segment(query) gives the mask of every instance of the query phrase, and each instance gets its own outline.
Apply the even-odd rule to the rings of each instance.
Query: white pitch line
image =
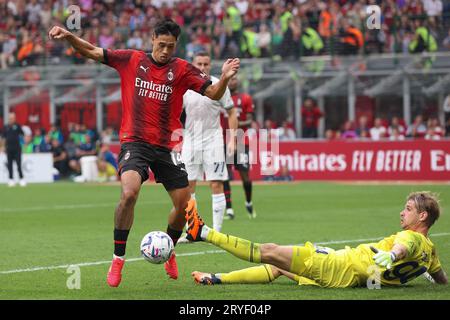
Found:
[[[36,267],[23,269],[19,269],[4,271],[0,271],[0,274],[7,274],[29,272],[40,271],[45,270],[66,269],[70,266],[78,266],[78,267],[99,265],[106,264],[110,264],[111,260],[106,261],[88,262],[85,263],[69,264],[56,266],[40,267]],[[334,240],[332,241],[318,242],[314,244],[324,245],[346,243],[358,243],[363,242],[380,240],[385,237],[377,237],[375,238],[358,239],[344,240]],[[206,251],[195,252],[185,253],[181,253],[177,254],[177,257],[190,256],[209,254],[225,253],[227,251],[221,250],[208,250]],[[430,235],[432,237],[450,236],[450,233],[439,233]],[[144,259],[141,257],[137,258],[132,258],[125,260],[128,262],[140,261]],[[301,245],[300,243],[296,245]]]
[[[117,203],[115,202],[108,203],[99,203],[85,204],[63,205],[41,206],[30,207],[4,208],[0,208],[0,213],[13,212],[35,211],[54,210],[77,209],[91,208],[104,207],[115,207]],[[170,203],[169,199],[168,201],[138,201],[136,205],[143,204],[159,204]]]
[[[88,262],[84,263],[70,264],[55,266],[41,267],[37,267],[22,269],[18,269],[6,271],[0,271],[0,274],[6,274],[17,273],[30,272],[46,270],[66,269],[70,266],[78,266],[76,267],[90,266],[106,264],[110,264],[111,260],[106,261]],[[177,257],[188,256],[208,254],[225,253],[225,250],[210,250],[206,251],[186,253],[177,254]],[[126,262],[140,261],[144,258],[140,257],[138,258],[134,258],[126,259]]]

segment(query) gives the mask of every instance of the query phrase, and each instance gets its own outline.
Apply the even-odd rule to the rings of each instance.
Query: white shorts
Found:
[[[184,163],[188,174],[188,181],[199,181],[203,180],[210,181],[224,181],[228,180],[228,173],[226,165],[223,143],[221,145],[215,144],[217,145],[201,150],[194,150],[190,148],[190,144],[189,143],[183,144],[182,157]]]

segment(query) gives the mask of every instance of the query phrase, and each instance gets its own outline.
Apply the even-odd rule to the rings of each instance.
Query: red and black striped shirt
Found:
[[[151,55],[141,51],[133,50],[104,50],[104,59],[103,63],[116,69],[120,75],[121,81],[122,107],[122,118],[120,132],[120,143],[141,141],[168,149],[178,148],[182,138],[181,132],[182,126],[180,119],[184,93],[190,89],[202,94],[211,83],[209,77],[191,64],[184,60],[177,58],[173,58],[167,63],[162,65],[156,62]]]

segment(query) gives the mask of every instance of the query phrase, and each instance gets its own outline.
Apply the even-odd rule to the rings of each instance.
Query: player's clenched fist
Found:
[[[225,77],[229,79],[233,77],[238,71],[240,66],[240,62],[239,58],[236,58],[232,59],[227,59],[223,65],[222,69],[222,73]]]
[[[49,38],[52,39],[63,39],[70,35],[71,33],[63,28],[62,28],[58,26],[53,26],[49,32]]]

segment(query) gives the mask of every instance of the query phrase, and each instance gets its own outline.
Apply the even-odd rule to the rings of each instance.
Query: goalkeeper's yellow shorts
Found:
[[[355,272],[349,257],[344,249],[337,251],[327,248],[315,247],[311,242],[306,242],[304,246],[293,246],[293,255],[291,267],[291,271],[294,271],[299,276],[295,278],[299,285],[314,285],[322,287],[353,287],[359,285],[358,274]]]

